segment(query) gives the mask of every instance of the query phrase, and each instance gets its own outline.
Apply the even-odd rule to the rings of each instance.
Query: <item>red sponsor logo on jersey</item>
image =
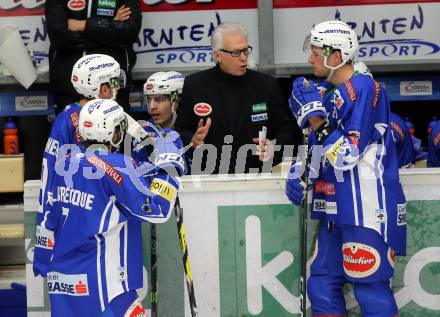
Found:
[[[334,183],[317,180],[314,186],[314,191],[317,193],[322,193],[326,195],[335,195]]]
[[[380,89],[380,84],[378,82],[374,81],[374,94],[373,103],[373,107],[377,107],[376,106],[378,102],[380,91],[381,87]]]
[[[360,138],[361,135],[359,131],[349,131],[348,133],[349,137],[351,139],[353,146],[354,144],[357,148]]]
[[[405,135],[403,131],[400,126],[396,123],[395,122],[391,122],[391,126],[393,130],[397,132],[400,136],[401,139],[404,140],[405,140]]]
[[[78,145],[81,141],[82,140],[81,135],[78,128],[79,124],[79,112],[72,112],[69,117],[72,124],[75,129],[75,140]]]
[[[113,179],[113,181],[119,185],[123,182],[123,178],[120,174],[112,165],[105,161],[94,155],[90,155],[87,159],[91,164],[102,170]]]
[[[396,260],[396,256],[394,251],[390,248],[388,248],[387,257],[390,264],[394,269],[395,262]]]
[[[375,273],[378,269],[380,265],[380,255],[376,249],[368,245],[360,243],[352,242],[348,242],[343,244],[342,250],[343,254],[343,265],[345,273],[351,277],[357,278],[361,278],[369,276]]]
[[[93,123],[90,121],[85,121],[84,124],[85,127],[89,128],[93,126]]]
[[[434,145],[437,146],[437,145],[440,141],[440,132],[438,133],[437,133],[433,141]]]
[[[145,84],[147,85],[145,86],[147,91],[152,90],[154,87],[155,86],[151,83],[147,83],[149,84]]]
[[[146,317],[145,309],[143,307],[138,298],[129,308],[127,311],[125,316],[134,317]]]
[[[53,249],[54,245],[53,241],[49,238],[48,239],[48,243],[47,244],[48,248]]]
[[[344,82],[344,85],[348,93],[350,99],[353,103],[357,98],[357,96],[354,88],[352,84],[351,80],[348,80]]]
[[[78,281],[78,282],[75,286],[75,290],[77,294],[86,294],[88,293],[87,289],[87,285],[82,282],[83,281]]]
[[[70,10],[75,11],[80,11],[84,9],[86,5],[86,4],[85,0],[70,0],[67,5]]]
[[[202,117],[207,116],[212,112],[212,108],[209,104],[202,102],[199,103],[197,103],[194,107],[194,112],[197,116],[201,116]]]

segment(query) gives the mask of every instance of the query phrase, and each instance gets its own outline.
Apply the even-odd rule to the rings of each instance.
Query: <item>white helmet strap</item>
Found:
[[[111,88],[112,94],[111,100],[112,98],[112,100],[116,100],[117,96],[118,90],[117,88]]]
[[[329,69],[330,69],[330,71],[329,75],[328,75],[326,80],[329,81],[330,81],[333,76],[335,70],[339,69],[347,63],[347,61],[341,60],[343,61],[339,64],[335,66],[332,66],[328,65],[327,60],[328,62],[328,58],[331,54],[331,53],[329,54],[324,54],[324,66]]]

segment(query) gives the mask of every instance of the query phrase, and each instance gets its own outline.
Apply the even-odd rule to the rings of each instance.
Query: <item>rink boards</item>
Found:
[[[300,215],[298,208],[290,204],[284,194],[285,177],[281,176],[233,176],[226,175],[217,177],[186,178],[183,182],[184,186],[179,198],[184,211],[184,221],[199,313],[201,317],[232,316],[299,316]],[[398,258],[393,286],[401,315],[432,317],[440,314],[440,169],[414,169],[401,171],[401,179],[408,202],[407,208],[408,242],[407,256]],[[167,223],[158,226],[159,286],[159,317],[190,317],[184,282],[182,264],[179,251],[176,224],[173,216]],[[33,240],[38,201],[39,181],[28,181],[25,185],[25,227],[27,264],[28,316],[49,316],[50,305],[43,279],[32,277]],[[144,225],[145,243],[143,249],[145,262],[144,281],[148,286],[149,258],[149,224]],[[351,316],[360,316],[351,288],[346,288],[346,300]],[[150,307],[148,287],[139,292],[148,311]],[[316,223],[310,223],[309,228],[309,247],[313,238]]]

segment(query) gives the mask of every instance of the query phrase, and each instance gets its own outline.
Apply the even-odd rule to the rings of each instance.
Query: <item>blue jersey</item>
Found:
[[[315,200],[317,193],[317,182],[322,180],[318,187],[326,199],[334,195],[328,208],[323,202],[317,204],[327,216],[337,210],[337,215],[329,218],[343,224],[352,225],[369,228],[377,231],[392,248],[399,254],[406,254],[406,215],[405,200],[398,174],[397,156],[391,133],[389,101],[383,88],[368,75],[355,74],[348,80],[326,94],[322,100],[329,113],[330,124],[334,130],[324,141],[322,145],[326,159],[322,164],[318,180],[315,185]],[[314,207],[315,216],[321,211]]]
[[[66,144],[78,145],[81,141],[81,137],[78,129],[79,113],[81,109],[80,105],[76,103],[72,103],[66,107],[57,117],[52,126],[49,138],[46,145],[43,155],[39,201],[39,212],[37,222],[35,248],[33,266],[35,276],[39,274],[45,276],[46,272],[46,265],[51,255],[54,244],[53,232],[49,231],[45,226],[45,222],[49,213],[52,208],[52,186],[55,175],[55,163],[57,154],[60,147]]]
[[[146,164],[147,165],[151,164],[150,160],[150,156],[152,153],[152,147],[139,145],[137,141],[134,141],[133,145],[132,156],[140,165]],[[172,130],[168,128],[163,128],[160,126],[155,124],[152,118],[142,124],[143,129],[147,132],[147,134],[153,138],[157,137],[158,133],[161,131],[167,132]],[[174,141],[174,145],[179,149],[183,149],[183,143],[180,137],[179,137]],[[188,173],[188,169],[190,165],[187,155],[185,153],[181,153],[185,162],[186,168],[186,173]],[[148,170],[152,168],[147,167],[144,173],[149,174]]]
[[[143,287],[141,221],[161,223],[167,220],[172,210],[179,185],[179,181],[160,170],[149,183],[137,173],[135,163],[131,158],[118,153],[108,154],[86,153],[82,150],[67,156],[66,162],[59,160],[57,164],[58,171],[61,163],[76,172],[66,178],[57,174],[53,182],[54,203],[52,212],[47,218],[46,227],[54,232],[56,241],[52,258],[48,265],[47,282],[52,308],[52,316],[99,316],[108,306],[110,301],[120,294]]]
[[[431,133],[428,140],[428,153],[427,166],[430,167],[440,167],[440,119],[432,128]]]
[[[414,147],[411,135],[410,136],[409,130],[404,120],[400,116],[396,114],[391,112],[390,115],[391,130],[393,138],[396,148],[398,160],[398,167],[409,167],[414,164],[415,160]]]

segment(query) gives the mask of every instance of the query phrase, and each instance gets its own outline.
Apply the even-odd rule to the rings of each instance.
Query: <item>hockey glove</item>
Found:
[[[163,129],[160,133],[155,139],[153,144],[154,148],[153,156],[152,161],[157,168],[164,170],[169,174],[173,176],[182,176],[185,172],[185,163],[183,157],[183,145],[179,135],[176,131],[169,129]]]
[[[298,177],[298,171],[296,171],[297,167],[296,164],[293,164],[290,170],[287,178],[285,192],[289,200],[294,204],[298,206],[300,206],[303,200],[305,187],[304,182],[302,182],[300,177]]]
[[[303,77],[298,77],[300,78],[295,79],[292,85],[292,91],[291,95],[288,100],[290,110],[295,117],[299,126],[301,129],[308,128],[309,124],[308,119],[315,116],[326,118],[327,117],[327,113],[325,108],[322,104],[322,97],[318,89],[312,80],[308,81]]]

